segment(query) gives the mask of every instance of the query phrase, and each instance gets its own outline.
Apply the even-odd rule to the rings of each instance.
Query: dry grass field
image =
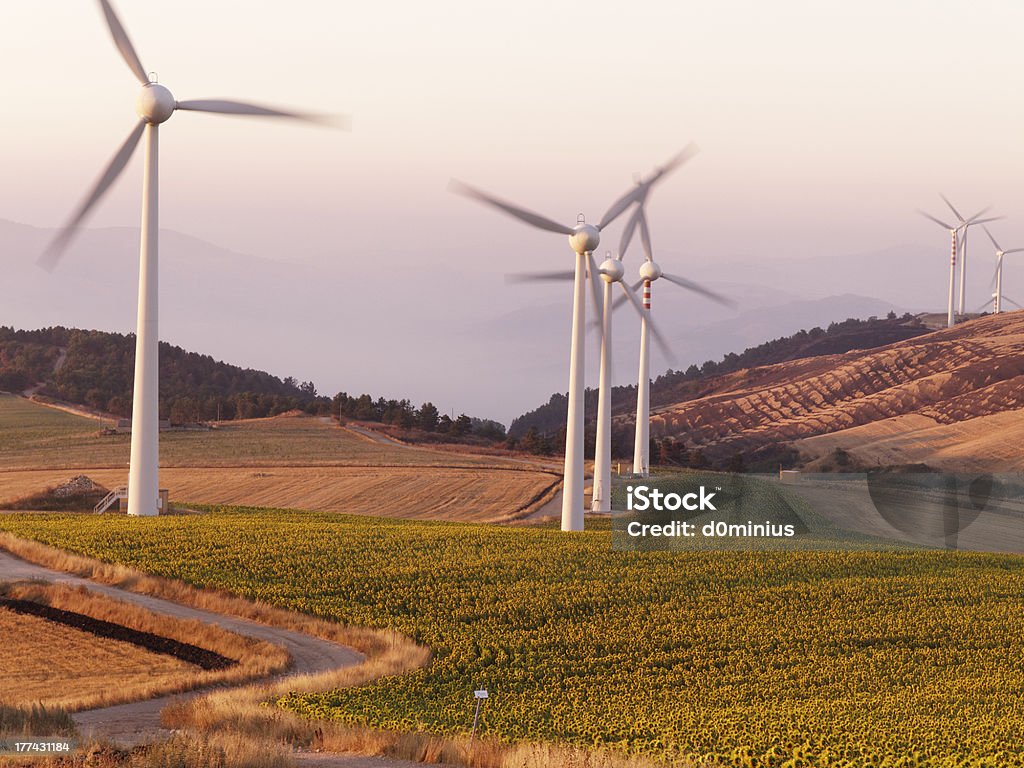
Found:
[[[172,502],[179,504],[225,504],[280,507],[422,519],[437,518],[468,521],[505,521],[524,515],[533,502],[552,492],[558,476],[503,458],[391,444],[365,437],[322,419],[303,416],[284,416],[225,424],[211,431],[162,433],[161,438],[161,485],[170,489]],[[0,395],[0,508],[81,474],[110,489],[126,484],[129,435],[101,435],[98,422],[7,395]]]
[[[195,621],[178,619],[95,593],[66,585],[35,582],[0,584],[0,595],[45,606],[204,649],[236,662],[225,668],[201,669],[193,654],[178,658],[126,641],[119,630],[116,637],[101,637],[78,627],[0,607],[0,635],[5,641],[0,650],[0,704],[14,706],[40,703],[47,707],[57,706],[72,711],[142,699],[217,683],[242,682],[286,670],[291,660],[284,648]]]
[[[34,703],[76,709],[86,703],[107,700],[114,688],[129,693],[149,690],[154,686],[174,682],[178,677],[189,674],[195,669],[190,664],[125,643],[102,638],[34,616],[19,615],[0,607],[0,636],[5,640],[0,646],[0,703],[11,705],[28,705]]]

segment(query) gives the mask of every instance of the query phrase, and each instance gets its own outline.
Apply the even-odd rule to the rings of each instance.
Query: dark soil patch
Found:
[[[88,632],[97,636],[129,643],[157,653],[171,656],[206,670],[222,670],[235,666],[238,662],[203,648],[147,632],[140,631],[88,616],[26,600],[0,597],[0,606],[20,614],[32,615]]]

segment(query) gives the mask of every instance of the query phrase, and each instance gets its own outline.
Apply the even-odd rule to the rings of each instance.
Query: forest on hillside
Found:
[[[431,442],[465,439],[470,436],[494,442],[505,438],[505,427],[491,420],[443,414],[429,401],[416,408],[409,400],[340,393],[332,397],[319,394],[312,381],[299,382],[293,377],[279,378],[263,371],[236,366],[162,342],[159,351],[160,417],[176,424],[269,417],[296,410],[316,414],[393,425]],[[56,327],[37,330],[21,330],[0,326],[0,391],[21,392],[42,384],[36,395],[87,407],[115,416],[129,418],[132,406],[135,348],[135,335]],[[63,363],[55,370],[63,352]]]

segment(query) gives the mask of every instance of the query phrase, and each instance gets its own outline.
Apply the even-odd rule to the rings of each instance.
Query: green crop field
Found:
[[[372,519],[276,510],[220,510],[207,515],[144,520],[87,516],[0,516],[0,528],[77,552],[347,622],[402,630],[433,648],[434,660],[427,669],[353,689],[286,696],[278,705],[309,715],[386,728],[465,734],[472,721],[473,689],[483,687],[492,693],[483,711],[483,730],[504,740],[543,740],[610,747],[670,759],[684,755],[708,756],[708,765],[783,766],[1024,766],[1024,557],[936,551],[754,552],[613,552],[608,525],[570,536],[550,528],[517,528]]]

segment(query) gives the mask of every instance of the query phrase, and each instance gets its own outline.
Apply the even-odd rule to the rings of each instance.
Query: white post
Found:
[[[561,527],[563,531],[582,531],[584,527],[584,458],[583,449],[584,427],[584,354],[585,332],[585,286],[587,257],[585,253],[576,253],[568,402]]]
[[[1001,251],[998,256],[996,275],[996,287],[994,301],[994,314],[997,314],[1001,312],[1001,307],[1002,291],[1001,286],[1003,259],[1003,255]]]
[[[610,378],[612,333],[612,282],[603,281],[604,285],[599,388],[593,489],[591,510],[597,512],[610,512],[611,478],[610,456],[611,452],[610,438],[611,426],[610,392],[611,384]]]
[[[128,514],[135,516],[155,516],[158,511],[159,482],[158,475],[159,451],[158,386],[158,126],[148,123],[146,130],[140,252],[137,327],[128,499]]]
[[[948,301],[948,308],[947,327],[954,327],[955,323],[954,306],[956,271],[957,245],[957,229],[950,230],[951,236],[951,254],[949,284]]]
[[[651,280],[645,280],[643,286],[643,312],[641,320],[641,338],[638,382],[633,474],[642,477],[647,477],[649,473],[649,390],[650,384],[649,361],[649,331],[648,318],[651,307]]]

